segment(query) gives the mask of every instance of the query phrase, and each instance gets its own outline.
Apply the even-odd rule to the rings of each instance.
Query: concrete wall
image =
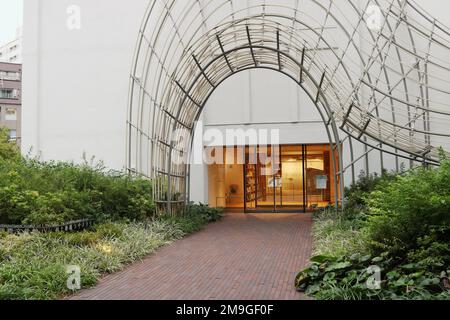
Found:
[[[23,117],[23,151],[27,152],[31,148],[44,159],[71,160],[80,161],[84,152],[91,156],[104,160],[107,166],[119,169],[123,168],[125,160],[125,124],[129,77],[137,34],[148,0],[133,0],[131,5],[122,1],[100,0],[26,0],[24,6],[24,36],[23,61],[24,75],[23,102],[26,107]],[[66,11],[74,5],[80,7],[80,29],[67,27],[73,14]]]

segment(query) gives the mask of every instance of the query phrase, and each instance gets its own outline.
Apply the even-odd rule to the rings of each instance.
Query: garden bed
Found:
[[[0,300],[7,299],[36,299],[43,300],[56,299],[74,293],[67,285],[68,277],[67,268],[74,265],[80,269],[81,288],[93,287],[103,275],[120,271],[127,265],[149,255],[160,247],[182,238],[186,235],[200,230],[205,224],[220,219],[221,215],[219,211],[202,206],[193,206],[187,215],[176,217],[160,217],[147,222],[128,222],[100,223],[84,231],[78,232],[54,232],[42,233],[38,232],[13,234],[0,233]]]
[[[296,279],[296,287],[317,299],[344,300],[377,299],[424,300],[450,300],[450,161],[444,158],[439,168],[421,168],[399,175],[386,174],[381,177],[361,175],[361,181],[347,190],[347,205],[344,211],[338,213],[334,210],[327,210],[316,213],[314,230],[315,244],[315,251],[309,267],[299,273]]]

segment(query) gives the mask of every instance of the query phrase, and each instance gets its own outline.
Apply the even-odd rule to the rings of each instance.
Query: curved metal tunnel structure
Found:
[[[385,154],[395,157],[396,169],[400,171],[400,161],[407,161],[411,167],[417,164],[438,164],[440,148],[450,151],[450,29],[434,19],[411,0],[247,0],[151,0],[140,29],[131,75],[127,131],[127,165],[130,173],[142,175],[155,180],[155,199],[170,212],[183,207],[189,199],[189,156],[196,124],[209,98],[219,85],[234,74],[256,68],[269,69],[286,75],[304,89],[316,106],[323,120],[330,142],[339,152],[339,163],[334,162],[333,167],[343,200],[344,175],[348,173],[355,179],[355,163],[365,160],[369,153],[379,153],[381,171]],[[364,152],[358,155],[353,148],[354,143],[364,143]]]

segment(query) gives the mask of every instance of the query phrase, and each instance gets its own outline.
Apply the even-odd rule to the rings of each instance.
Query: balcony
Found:
[[[19,98],[19,90],[15,89],[0,89],[0,99],[7,99],[18,100]]]
[[[16,72],[0,71],[0,84],[2,80],[15,81],[19,81],[21,80],[21,76],[20,72]]]

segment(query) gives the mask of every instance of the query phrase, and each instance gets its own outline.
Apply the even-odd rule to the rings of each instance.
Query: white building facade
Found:
[[[379,151],[376,137],[368,147],[365,143],[370,136],[352,138],[343,131],[332,143],[324,115],[320,113],[313,97],[286,74],[273,72],[270,68],[254,68],[238,72],[220,82],[208,98],[195,126],[196,132],[206,132],[206,141],[201,142],[201,150],[212,146],[236,151],[244,156],[241,164],[224,156],[223,164],[192,164],[188,170],[172,171],[155,165],[155,147],[150,145],[162,137],[154,132],[166,119],[177,117],[175,113],[151,120],[159,91],[152,91],[155,85],[151,80],[162,62],[147,63],[146,74],[135,78],[132,69],[136,66],[136,41],[141,32],[147,48],[155,47],[146,54],[158,56],[157,50],[164,51],[163,45],[153,38],[154,33],[144,30],[141,23],[152,1],[135,0],[131,3],[107,0],[34,0],[25,2],[23,62],[23,102],[22,149],[24,153],[38,154],[45,160],[81,161],[83,153],[104,161],[107,166],[116,169],[126,169],[151,178],[167,175],[170,192],[157,195],[162,201],[185,202],[189,200],[207,203],[216,206],[259,211],[301,211],[337,202],[342,193],[341,185],[349,185],[361,173],[380,173],[384,170],[400,170],[420,163],[423,159],[411,157],[394,146],[384,147],[386,152]],[[195,11],[215,18],[202,17],[166,31],[161,27],[160,37],[170,39],[180,32],[178,41],[184,46],[182,31],[197,23],[203,34],[211,33],[222,21],[214,13],[224,9],[223,16],[264,16],[261,1],[233,1],[235,8],[225,8],[217,1],[200,1]],[[225,138],[231,129],[277,132],[277,144],[268,143],[269,155],[277,154],[279,168],[267,176],[260,173],[269,168],[257,160],[254,164],[249,162],[250,155],[260,152],[259,144],[246,141],[237,144],[211,139],[220,132]],[[273,11],[291,10],[311,17],[311,31],[294,26],[306,38],[312,34],[331,34],[340,27],[315,7],[316,1],[308,0],[286,1],[274,4]],[[443,120],[431,119],[438,135],[429,138],[427,124],[421,123],[408,132],[418,131],[431,146],[441,146],[449,152],[447,110],[442,106]],[[320,39],[306,48],[313,69],[313,57],[327,61],[327,51],[346,53],[346,43],[336,32],[335,46],[328,46]],[[189,9],[182,20],[182,9],[170,0],[166,7],[160,1],[159,15],[150,15],[149,30],[163,26],[155,17],[160,16],[170,20],[189,21]],[[416,1],[432,15],[450,26],[450,18],[442,13],[450,8],[450,3],[437,0]],[[351,36],[361,52],[374,55],[366,31],[356,28]],[[393,101],[395,97],[379,97],[363,86],[357,94],[369,107],[374,100]],[[149,84],[140,88],[144,97],[139,97],[142,107],[134,119],[131,85],[135,92],[148,77]],[[177,70],[178,57],[176,53],[165,58],[174,60],[165,62],[169,71]],[[367,66],[357,62],[356,49],[353,69],[363,75]],[[264,59],[264,53],[247,49],[247,58]],[[346,125],[345,110],[336,122],[337,127]],[[368,2],[352,0],[353,4],[365,10]],[[290,63],[279,57],[281,71]],[[190,73],[192,77],[200,73],[193,63]],[[173,197],[184,188],[189,196]],[[416,64],[404,58],[400,57],[401,64]],[[392,81],[392,86],[402,79],[398,74]],[[368,130],[375,124],[370,122],[361,126]],[[418,44],[420,50],[427,51],[425,42]],[[272,33],[273,45],[276,49],[276,33]],[[205,81],[215,82],[203,74]],[[313,17],[322,17],[315,24]],[[252,29],[251,24],[248,30],[250,40]],[[406,36],[407,30],[396,33]],[[342,10],[350,10],[348,6],[342,6]],[[171,145],[172,141],[158,142]],[[432,100],[422,97],[422,102]],[[210,9],[217,2],[217,9]],[[389,38],[384,45],[389,46]]]

